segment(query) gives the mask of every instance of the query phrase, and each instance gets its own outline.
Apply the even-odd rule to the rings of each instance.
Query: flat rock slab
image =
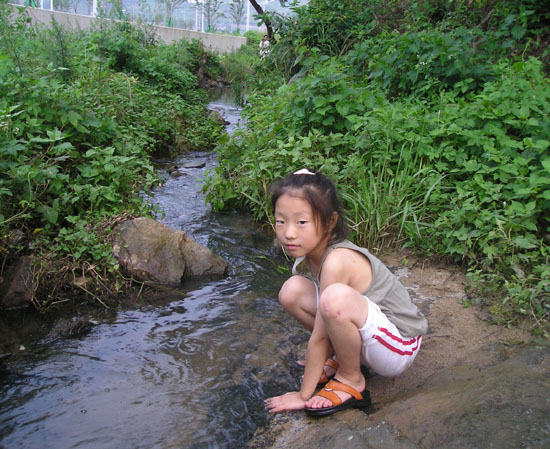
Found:
[[[379,404],[380,409],[370,415],[358,410],[350,410],[324,418],[308,418],[299,413],[274,416],[270,427],[259,431],[248,447],[279,449],[287,448],[362,449],[489,449],[516,449],[520,448],[545,449],[550,448],[550,341],[513,348],[500,344],[492,344],[476,353],[472,362],[466,361],[435,374],[422,386],[409,392],[389,404]]]
[[[421,351],[411,368],[397,378],[369,377],[366,382],[373,401],[373,411],[348,410],[325,418],[309,418],[301,411],[269,416],[267,425],[257,431],[248,447],[273,449],[300,448],[445,449],[522,449],[550,449],[550,342],[536,343],[530,333],[518,328],[510,329],[490,324],[491,316],[471,304],[464,292],[467,281],[461,270],[407,257],[407,265],[400,264],[405,256],[393,254],[382,260],[396,273],[428,318],[430,328],[423,340]],[[271,355],[287,347],[281,359],[255,354],[258,366],[268,367],[261,372],[266,386],[274,385],[269,394],[281,394],[299,385],[299,374],[292,366],[308,339],[289,334],[284,342],[265,342],[263,352]],[[270,380],[269,373],[277,376]]]

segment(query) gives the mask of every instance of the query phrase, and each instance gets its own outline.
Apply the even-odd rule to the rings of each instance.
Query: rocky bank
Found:
[[[536,341],[527,330],[506,328],[490,324],[490,316],[474,305],[467,306],[465,287],[468,281],[459,270],[441,265],[435,265],[400,254],[380,257],[401,278],[429,320],[430,328],[416,361],[408,371],[396,378],[369,377],[366,382],[374,404],[369,411],[349,410],[324,418],[308,418],[302,411],[271,416],[268,424],[257,432],[248,447],[277,449],[300,448],[344,449],[349,448],[403,449],[460,448],[537,449],[550,448],[550,342]]]

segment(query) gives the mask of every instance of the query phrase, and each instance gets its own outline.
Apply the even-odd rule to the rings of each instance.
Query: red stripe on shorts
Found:
[[[378,330],[384,333],[391,338],[399,343],[403,345],[411,345],[417,342],[417,338],[416,337],[409,340],[404,340],[397,336],[392,334],[390,331],[385,328],[379,327]]]
[[[401,350],[401,349],[391,345],[390,343],[386,341],[379,335],[372,335],[376,340],[391,351],[403,356],[412,355],[418,348],[418,343],[419,339],[415,338],[405,341],[398,337],[391,334],[388,330],[383,328],[378,329],[383,332],[390,337],[395,340],[404,345],[410,345],[414,343],[417,343],[415,347],[410,350],[406,351]]]

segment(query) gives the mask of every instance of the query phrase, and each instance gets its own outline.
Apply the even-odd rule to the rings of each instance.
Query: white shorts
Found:
[[[379,306],[364,296],[368,303],[368,316],[364,325],[359,329],[363,343],[361,355],[361,363],[368,367],[373,371],[382,376],[393,377],[398,375],[405,371],[413,362],[421,346],[422,336],[411,338],[403,337],[395,326],[380,309]]]

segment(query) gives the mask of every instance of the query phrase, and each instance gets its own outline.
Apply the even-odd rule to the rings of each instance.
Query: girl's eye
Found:
[[[299,220],[298,223],[299,225],[303,225],[307,224],[307,221],[303,220]]]
[[[284,221],[282,220],[275,220],[275,224],[278,225],[283,225],[284,223]]]

